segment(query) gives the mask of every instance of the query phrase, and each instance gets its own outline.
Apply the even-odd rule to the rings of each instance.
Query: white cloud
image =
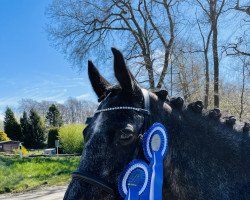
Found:
[[[14,106],[17,105],[17,101],[20,100],[19,97],[15,96],[13,97],[11,97],[7,98],[9,97],[4,98],[0,98],[0,107]]]
[[[84,100],[90,97],[90,95],[91,94],[87,93],[76,97],[76,99],[80,100]]]
[[[0,121],[3,121],[4,119],[4,114],[0,113]]]

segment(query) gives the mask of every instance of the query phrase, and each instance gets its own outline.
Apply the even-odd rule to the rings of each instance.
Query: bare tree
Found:
[[[238,102],[234,104],[236,104],[240,105],[238,111],[236,108],[235,112],[237,112],[239,116],[239,119],[242,120],[243,116],[246,111],[246,106],[245,106],[249,100],[249,96],[248,98],[246,97],[247,89],[250,89],[247,87],[247,83],[249,83],[250,71],[249,66],[250,68],[250,57],[247,55],[243,54],[239,52],[234,52],[230,53],[227,51],[231,49],[230,48],[226,48],[225,51],[226,51],[226,55],[231,57],[235,60],[238,60],[239,62],[235,68],[234,72],[240,71],[240,74],[237,75],[239,76],[240,75],[241,83],[238,87],[239,93],[240,98],[239,98]]]
[[[227,56],[245,56],[249,57],[250,55],[250,50],[249,52],[250,45],[250,41],[246,41],[249,40],[249,36],[245,34],[243,36],[238,38],[238,41],[234,43],[229,43],[227,46],[223,46],[224,51],[225,51]]]
[[[206,36],[205,33],[204,34],[200,24],[200,20],[197,19],[197,15],[196,18],[196,19],[200,34],[202,38],[202,45],[203,49],[202,51],[204,56],[205,64],[205,86],[204,103],[204,107],[206,108],[208,107],[209,97],[209,88],[210,84],[209,67],[209,59],[208,54],[209,50],[209,46],[212,33],[212,29],[211,26]]]
[[[184,101],[190,102],[195,100],[199,100],[201,98],[203,89],[204,85],[204,78],[202,57],[199,49],[199,54],[194,53],[193,48],[198,48],[200,47],[193,44],[185,42],[186,43],[182,43],[179,40],[178,44],[174,50],[173,54],[172,63],[173,69],[172,73],[172,77],[174,93],[176,95],[181,95],[186,100]]]
[[[37,111],[39,115],[43,118],[45,118],[47,111],[48,113],[49,107],[53,104],[55,104],[58,108],[62,116],[63,121],[65,124],[74,123],[84,123],[86,119],[86,117],[92,116],[95,109],[96,109],[97,105],[90,101],[80,100],[79,100],[75,98],[70,98],[62,104],[54,101],[43,101],[39,102],[31,99],[22,99],[19,103],[19,107],[18,111],[22,113],[23,111],[30,112],[31,108]]]
[[[207,17],[209,20],[212,32],[212,49],[213,55],[214,75],[214,107],[219,107],[219,65],[218,46],[218,20],[223,10],[225,4],[225,0],[210,0],[204,1],[196,0],[201,9]]]
[[[245,90],[246,80],[246,76],[245,72],[247,67],[250,66],[250,61],[248,62],[247,63],[246,59],[242,59],[241,62],[242,60],[242,85],[241,89],[240,102],[240,111],[239,118],[241,121],[244,110],[244,98]]]
[[[54,44],[58,47],[63,50],[74,63],[79,64],[94,52],[106,59],[106,47],[110,46],[112,42],[117,45],[122,46],[128,60],[132,60],[143,65],[137,67],[141,70],[141,66],[145,67],[148,76],[147,80],[151,89],[162,87],[167,71],[169,64],[169,59],[172,49],[175,37],[175,28],[174,11],[180,1],[166,0],[141,0],[137,1],[123,0],[105,0],[99,1],[83,0],[54,0],[48,9],[47,13],[51,20],[51,24],[48,27],[48,33]],[[161,70],[156,80],[154,72],[154,65],[155,57],[160,56],[164,59],[160,66],[155,66]]]
[[[42,115],[42,112],[39,111],[39,102],[36,101],[32,99],[21,99],[19,102],[19,104],[18,111],[21,112],[21,113],[25,111],[27,113],[29,113],[31,109],[33,109],[37,111],[38,111],[39,115]]]
[[[237,0],[236,4],[234,8],[234,9],[238,11],[243,12],[250,16],[250,5],[246,6],[241,6],[240,4],[240,0]]]
[[[239,24],[238,29],[238,34],[235,38],[234,41],[231,41],[225,45],[223,45],[223,50],[226,54],[226,56],[246,56],[250,57],[250,40],[249,36],[250,20],[250,6],[249,1],[245,1],[235,0],[229,9],[230,10],[236,12],[232,12],[230,13],[234,13],[234,16],[238,16],[240,20],[237,23]]]
[[[250,118],[250,103],[249,99],[250,93],[249,87],[247,87],[247,78],[246,74],[245,75],[244,86],[244,90],[243,87],[243,79],[242,81],[242,85],[231,84],[227,83],[223,84],[220,85],[221,95],[223,100],[221,102],[221,109],[222,109],[230,115],[235,115],[235,117],[241,121],[244,121],[249,122]],[[246,73],[246,68],[245,69],[245,73]]]

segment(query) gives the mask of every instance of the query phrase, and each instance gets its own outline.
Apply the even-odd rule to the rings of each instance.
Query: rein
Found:
[[[133,155],[133,159],[137,158],[140,150],[143,135],[149,126],[150,106],[149,92],[145,89],[141,89],[143,95],[144,101],[144,108],[129,107],[127,106],[115,107],[97,110],[93,113],[96,114],[103,112],[106,112],[118,110],[133,110],[142,113],[144,116],[144,121],[143,126],[138,137],[138,142],[135,150]],[[90,184],[96,186],[105,191],[111,194],[116,194],[117,192],[116,186],[109,183],[101,178],[97,177],[90,173],[84,172],[78,169],[72,173],[72,177],[73,179],[77,179]]]

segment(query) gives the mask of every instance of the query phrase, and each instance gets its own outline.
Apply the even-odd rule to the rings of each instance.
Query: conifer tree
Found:
[[[24,142],[24,146],[28,148],[29,148],[33,145],[31,145],[33,141],[32,140],[31,125],[30,125],[27,113],[24,110],[23,115],[20,119],[20,123],[22,135],[22,141]]]
[[[17,122],[13,112],[8,106],[5,112],[4,127],[4,131],[11,140],[13,140],[20,141],[22,138],[21,132],[21,128],[18,122]]]
[[[44,147],[45,135],[45,129],[43,125],[42,121],[40,117],[34,109],[31,109],[30,112],[29,120],[30,124],[31,138],[32,143],[30,145],[31,148],[35,148],[35,149],[39,148],[43,148]]]
[[[63,123],[61,114],[60,113],[60,112],[55,104],[53,104],[49,107],[49,111],[47,112],[46,119],[47,122],[50,127],[52,126],[54,127],[58,127],[62,126]]]

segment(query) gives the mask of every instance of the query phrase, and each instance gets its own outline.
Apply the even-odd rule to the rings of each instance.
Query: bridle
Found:
[[[143,135],[148,128],[149,127],[150,119],[149,120],[150,112],[150,105],[149,92],[145,89],[141,89],[143,95],[144,101],[144,108],[140,108],[124,106],[108,108],[104,109],[96,110],[93,115],[104,112],[108,112],[118,110],[133,110],[143,114],[144,116],[144,120],[143,127],[142,127],[137,139],[137,144],[135,150],[133,154],[133,159],[137,158],[138,157],[141,146],[141,142]],[[116,194],[117,192],[116,186],[109,183],[101,178],[97,177],[92,174],[91,174],[78,169],[72,173],[72,177],[73,179],[77,179],[90,184],[98,187],[107,192],[111,194]]]

